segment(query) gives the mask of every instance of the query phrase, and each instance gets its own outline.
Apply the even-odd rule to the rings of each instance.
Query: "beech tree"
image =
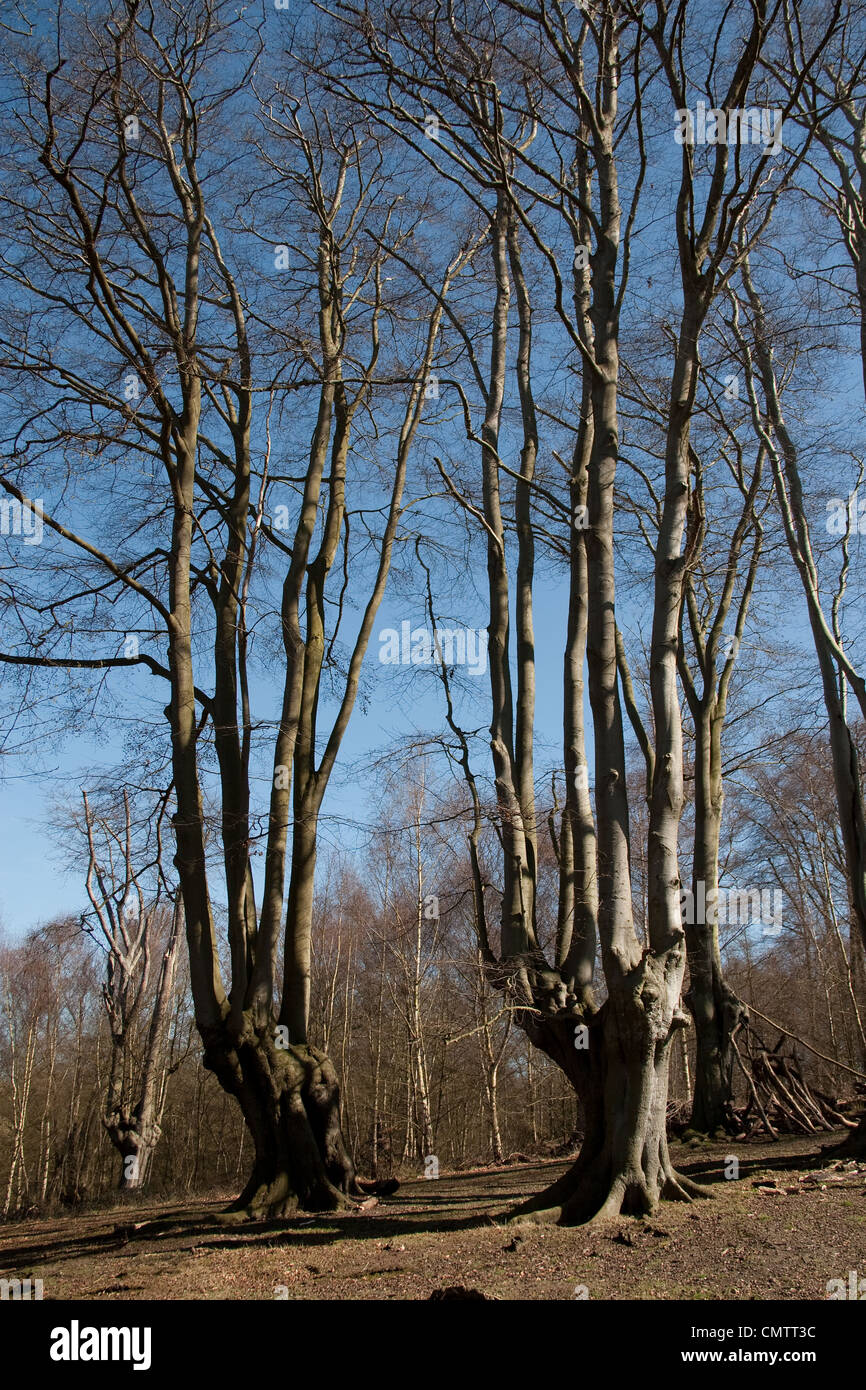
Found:
[[[800,446],[783,410],[783,378],[776,357],[772,321],[748,261],[742,276],[743,300],[748,312],[748,328],[739,337],[740,352],[754,369],[761,386],[751,396],[753,422],[757,436],[770,442],[775,484],[788,546],[802,585],[821,680],[853,915],[862,939],[866,944],[866,819],[861,763],[846,694],[851,690],[862,720],[866,715],[862,667],[846,648],[842,630],[843,607],[850,567],[850,548],[857,531],[857,518],[846,513],[835,591],[829,603],[821,597],[822,577],[808,513],[808,485],[804,485]],[[834,301],[851,310],[859,328],[859,354],[863,385],[866,393],[866,55],[862,12],[856,6],[836,28],[818,63],[809,64],[807,81],[791,86],[790,68],[813,38],[814,26],[810,18],[804,25],[790,6],[786,6],[785,45],[769,68],[792,96],[792,113],[814,139],[815,149],[809,168],[812,177],[800,181],[801,197],[821,212],[821,237],[843,252],[842,274],[828,276]],[[859,1153],[866,1147],[866,1121],[852,1143]]]
[[[46,544],[27,552],[6,592],[13,616],[1,660],[23,672],[147,670],[167,687],[174,835],[195,1012],[206,1064],[240,1105],[255,1146],[252,1175],[233,1212],[236,1218],[342,1206],[360,1189],[340,1127],[339,1087],[331,1059],[308,1043],[311,930],[319,810],[350,718],[401,518],[407,470],[442,308],[419,317],[411,303],[388,296],[388,256],[411,238],[414,218],[388,190],[381,144],[367,132],[331,121],[323,88],[299,96],[273,82],[258,116],[247,102],[262,51],[261,23],[220,0],[185,7],[132,0],[85,14],[71,7],[54,34],[20,55],[8,123],[16,174],[4,186],[6,316],[3,349],[14,407],[6,416],[11,463],[2,487],[20,509],[41,493]],[[206,801],[217,806],[230,978],[220,964]],[[280,672],[281,698],[275,719],[255,713],[254,642]],[[80,493],[80,479],[107,468],[119,479],[113,491]],[[253,804],[254,777],[270,762],[266,812]],[[260,906],[252,866],[260,839],[264,861]],[[117,485],[125,492],[134,522],[116,512]],[[274,274],[290,269],[284,301],[273,290]],[[439,282],[443,297],[461,262],[460,252]],[[333,693],[330,727],[321,729],[330,682]],[[374,418],[358,449],[358,421]],[[283,979],[275,977],[282,932]]]
[[[465,322],[448,319],[465,348],[466,374],[449,373],[480,463],[480,487],[438,465],[449,494],[480,525],[486,547],[490,645],[490,751],[501,847],[499,952],[491,943],[483,883],[476,872],[476,920],[487,969],[511,995],[521,1027],[567,1073],[581,1099],[586,1139],[574,1169],[517,1213],[574,1222],[623,1211],[650,1211],[661,1197],[691,1197],[698,1191],[673,1171],[664,1132],[671,1039],[688,1022],[679,1002],[685,959],[677,837],[684,799],[679,653],[689,560],[687,526],[693,482],[692,420],[696,410],[701,334],[743,251],[738,235],[748,214],[759,229],[768,222],[785,181],[785,163],[771,173],[769,140],[759,153],[717,137],[705,151],[683,138],[673,230],[681,317],[664,383],[664,461],[654,559],[648,720],[642,722],[635,703],[617,619],[614,556],[624,311],[640,246],[636,230],[649,161],[650,92],[682,122],[697,92],[722,113],[745,111],[775,13],[757,3],[735,38],[727,18],[699,17],[703,39],[686,42],[685,6],[548,5],[459,6],[443,14],[396,2],[342,8],[351,37],[323,57],[345,96],[406,141],[433,180],[459,190],[484,229],[494,293],[486,316],[487,367]],[[561,888],[552,964],[543,947],[546,925],[538,918],[538,832],[533,745],[535,678],[533,599],[539,509],[552,502],[548,478],[539,476],[540,419],[564,418],[571,441],[567,477],[568,555],[571,596],[565,647],[563,759],[567,791],[557,844]],[[643,941],[635,929],[623,705],[634,723],[648,772],[647,927]],[[546,323],[555,321],[567,347],[558,346],[580,386],[564,392],[557,416],[539,407],[536,317],[543,292]],[[583,725],[584,662],[595,746],[594,807],[590,804]],[[454,714],[443,661],[449,722],[461,749],[477,825],[479,811],[467,740]],[[519,467],[504,462],[512,443],[504,412],[515,382]],[[703,973],[696,955],[695,988],[712,1007],[711,942]],[[607,998],[599,1004],[592,988],[598,939]],[[826,16],[822,36],[833,30],[837,9]],[[505,486],[514,510],[506,521]]]
[[[691,483],[684,550],[686,561],[677,656],[679,677],[690,718],[693,821],[691,886],[683,895],[689,986],[684,998],[694,1019],[696,1052],[691,1131],[707,1133],[738,1128],[734,1114],[734,1051],[731,1039],[745,1008],[725,980],[720,947],[719,921],[720,848],[722,836],[728,705],[734,674],[743,672],[739,657],[762,560],[764,535],[762,516],[770,501],[763,445],[755,443],[748,426],[725,415],[732,409],[720,385],[731,362],[721,322],[710,325],[722,359],[709,360],[709,343],[702,363],[695,424],[689,443]],[[666,413],[649,363],[631,363],[625,393],[633,399],[622,411],[629,422],[629,448],[625,451],[628,483],[620,485],[620,508],[635,515],[635,529],[654,555],[662,513],[656,461],[663,456]],[[650,784],[654,766],[625,657],[626,639],[621,640],[620,665],[629,714],[639,743],[648,751],[647,777]]]
[[[7,732],[29,725],[30,748],[122,704],[132,726],[125,760],[156,767],[168,810],[202,1062],[238,1104],[254,1151],[249,1179],[227,1220],[347,1208],[360,1193],[335,1062],[349,1059],[356,971],[368,970],[372,1153],[379,1165],[380,1128],[399,1087],[404,1158],[435,1145],[448,1048],[463,1046],[477,1077],[462,1107],[484,1114],[495,1158],[503,1154],[497,1087],[515,1027],[556,1066],[579,1102],[585,1141],[571,1170],[514,1215],[573,1224],[702,1194],[673,1168],[667,1136],[670,1055],[693,1015],[698,1040],[694,1124],[710,1130],[731,1121],[733,1035],[743,1010],[724,976],[716,921],[729,686],[760,571],[770,482],[807,599],[830,725],[843,837],[858,917],[866,834],[849,687],[865,716],[862,677],[841,636],[848,549],[830,612],[825,609],[762,284],[782,200],[827,193],[831,165],[843,190],[835,220],[860,287],[862,185],[841,171],[860,168],[859,62],[840,0],[800,27],[785,0],[755,0],[743,13],[673,0],[470,0],[431,9],[425,0],[353,0],[288,18],[219,0],[104,0],[95,8],[70,0],[51,33],[9,34],[0,211],[0,364],[7,463],[0,477]],[[350,938],[316,879],[321,819],[356,704],[364,701],[367,653],[393,568],[434,629],[455,590],[481,592],[487,642],[474,682],[436,639],[427,657],[446,724],[416,744],[406,815],[412,854],[379,873],[381,920]],[[476,1027],[449,1034],[452,997],[438,963],[448,932],[425,916],[430,871],[423,804],[431,748],[460,776],[465,855],[444,854],[460,884],[454,918],[475,937],[462,963]],[[92,901],[121,980],[144,940],[115,913],[136,875],[100,885],[92,843]],[[536,729],[557,615],[562,732]],[[694,815],[692,892],[710,907],[705,922],[683,922],[682,827]],[[714,372],[729,360],[745,373],[745,398],[733,424],[717,401]],[[550,571],[566,596],[558,613],[538,612]],[[119,1137],[130,1138],[128,1097],[111,1082]],[[721,459],[729,504],[719,504],[711,474]],[[688,738],[694,742],[695,804],[688,808]],[[402,1068],[383,1079],[389,1049],[398,1046]],[[401,832],[380,815],[382,843]]]

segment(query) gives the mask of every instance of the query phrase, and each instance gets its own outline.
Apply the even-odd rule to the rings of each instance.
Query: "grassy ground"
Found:
[[[826,1298],[828,1281],[856,1269],[866,1277],[866,1164],[840,1164],[822,1155],[815,1139],[791,1139],[774,1144],[674,1146],[676,1166],[712,1189],[715,1200],[686,1205],[666,1204],[649,1220],[620,1219],[588,1228],[504,1227],[507,1207],[550,1182],[566,1165],[558,1160],[404,1181],[397,1193],[370,1209],[337,1218],[301,1218],[269,1226],[221,1227],[212,1219],[226,1201],[150,1202],[12,1224],[0,1229],[0,1277],[41,1277],[45,1299],[394,1299],[427,1299],[437,1290],[461,1285],[495,1299],[629,1299]],[[739,1179],[724,1180],[726,1153],[739,1157]]]

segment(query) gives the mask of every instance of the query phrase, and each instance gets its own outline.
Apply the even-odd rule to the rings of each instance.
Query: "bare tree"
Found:
[[[582,1101],[587,1136],[575,1169],[521,1212],[568,1221],[653,1207],[660,1198],[694,1195],[671,1167],[664,1131],[671,1041],[687,1019],[679,1004],[685,957],[678,855],[679,826],[684,804],[683,739],[678,692],[681,619],[686,594],[688,509],[692,478],[691,422],[695,412],[702,332],[737,263],[739,230],[748,211],[760,227],[770,218],[786,177],[771,175],[770,153],[719,140],[706,152],[683,139],[673,230],[682,311],[664,391],[664,465],[654,557],[648,727],[631,698],[616,618],[615,539],[621,530],[614,498],[620,442],[622,315],[637,247],[636,223],[648,162],[645,123],[653,117],[649,89],[682,113],[697,86],[723,111],[744,108],[773,19],[767,6],[756,4],[735,43],[727,15],[684,44],[685,5],[549,7],[510,1],[493,13],[469,3],[440,16],[397,1],[348,11],[353,44],[327,56],[346,96],[404,139],[433,179],[460,190],[485,231],[491,289],[484,366],[467,325],[451,314],[447,325],[463,341],[469,385],[450,375],[480,460],[480,489],[438,467],[450,495],[479,526],[486,551],[490,645],[490,750],[501,853],[499,956],[490,943],[483,891],[476,890],[479,939],[489,970],[511,994],[518,1021],[570,1078]],[[556,846],[561,872],[555,964],[547,962],[538,912],[538,847],[533,740],[535,685],[533,618],[534,549],[546,531],[539,514],[553,501],[553,514],[571,519],[566,545],[572,591],[564,661],[566,806]],[[629,709],[648,768],[647,927],[643,941],[635,927],[623,702]],[[563,335],[563,355],[580,381],[579,398],[539,410],[533,317],[539,296]],[[538,472],[539,418],[567,426],[572,458],[566,468],[568,505]],[[514,339],[520,467],[511,469],[505,460],[509,337]],[[590,808],[582,712],[584,659],[593,727],[595,825]],[[598,934],[608,999],[599,1006],[591,991]],[[468,766],[468,742],[453,708],[443,661],[450,724]],[[506,487],[513,494],[513,521],[506,510]],[[706,67],[708,52],[726,57]],[[371,91],[370,68],[382,81]]]
[[[22,297],[30,326],[55,322],[47,337],[11,326],[4,346],[19,402],[7,496],[25,506],[25,488],[58,496],[43,512],[51,543],[18,572],[11,600],[19,628],[1,659],[20,668],[106,671],[142,666],[168,684],[166,709],[176,810],[172,818],[197,1023],[207,1065],[239,1102],[256,1147],[253,1172],[233,1215],[342,1206],[358,1184],[341,1132],[337,1076],[329,1058],[308,1044],[311,926],[319,810],[359,691],[362,664],[386,583],[441,307],[418,322],[405,306],[409,335],[404,361],[394,351],[398,306],[387,298],[384,270],[391,250],[412,235],[384,184],[382,149],[356,129],[336,128],[312,92],[302,101],[272,85],[257,139],[247,138],[246,183],[225,183],[224,133],[261,57],[261,36],[244,13],[220,0],[201,0],[191,11],[173,5],[108,5],[97,15],[60,24],[41,72],[20,71],[22,192],[7,186],[4,207],[12,239],[25,257],[7,257],[6,288]],[[252,868],[257,833],[250,800],[260,725],[251,706],[250,607],[255,606],[260,643],[267,623],[281,650],[282,700],[270,749],[270,806],[264,819],[264,886],[258,909]],[[66,509],[62,491],[47,482],[59,455],[72,478],[82,450],[133,470],[143,513],[131,536],[110,516],[110,501],[99,496],[89,514]],[[231,979],[226,984],[218,950],[203,782],[214,756]],[[270,445],[270,403],[308,393],[306,459],[297,475],[295,430],[274,459]],[[267,285],[246,261],[266,243],[273,267],[291,257],[296,292],[283,313],[269,305]],[[108,647],[119,611],[126,635],[117,654],[82,655],[81,627]],[[365,412],[381,413],[359,453],[352,434]],[[335,713],[323,736],[324,682],[335,680]],[[109,506],[106,541],[93,543],[98,508]],[[232,229],[254,208],[244,250]],[[275,975],[284,908],[282,988]],[[379,390],[384,350],[392,355],[390,378]],[[143,647],[167,643],[166,661]],[[275,605],[267,576],[277,566]],[[350,534],[351,515],[360,519],[359,539]],[[440,286],[460,269],[459,253]]]
[[[737,325],[737,342],[747,370],[753,426],[772,464],[777,499],[789,548],[803,587],[829,728],[829,738],[841,829],[845,848],[848,880],[854,914],[862,941],[866,944],[866,817],[860,759],[856,738],[848,710],[847,691],[850,686],[862,719],[866,719],[866,682],[846,652],[840,624],[841,604],[847,579],[851,522],[847,517],[842,560],[829,615],[826,611],[804,495],[798,447],[784,415],[781,390],[765,308],[747,257],[742,266],[743,295],[749,317],[747,330]],[[856,1136],[855,1147],[863,1145],[866,1126]]]
[[[146,867],[135,863],[137,848],[133,841],[132,816],[128,792],[123,793],[123,825],[115,825],[110,814],[96,814],[85,792],[83,827],[88,855],[86,890],[106,954],[103,1000],[110,1029],[111,1051],[102,1122],[121,1159],[119,1189],[132,1190],[147,1185],[167,1096],[170,1046],[169,1030],[175,1002],[178,951],[181,939],[182,907],[177,889],[166,908],[161,883],[148,894],[142,882]]]

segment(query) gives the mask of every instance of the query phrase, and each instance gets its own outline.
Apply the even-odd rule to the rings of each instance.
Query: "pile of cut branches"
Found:
[[[834,1130],[840,1126],[853,1129],[857,1124],[842,1113],[839,1100],[818,1089],[804,1078],[796,1046],[782,1034],[774,1047],[768,1046],[748,1018],[743,1017],[737,1025],[732,1040],[737,1061],[745,1079],[748,1093],[747,1105],[735,1112],[745,1137],[764,1131],[776,1139],[781,1133],[803,1134]]]

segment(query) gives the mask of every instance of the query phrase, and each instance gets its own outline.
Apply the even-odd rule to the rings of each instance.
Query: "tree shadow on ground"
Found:
[[[381,1198],[375,1211],[314,1215],[301,1214],[284,1219],[229,1226],[214,1217],[225,1209],[222,1204],[209,1204],[210,1211],[193,1206],[149,1219],[139,1210],[137,1221],[116,1222],[112,1229],[51,1234],[40,1240],[28,1235],[20,1244],[4,1243],[0,1253],[0,1267],[11,1273],[46,1263],[60,1263],[104,1254],[134,1258],[141,1253],[153,1253],[153,1248],[174,1249],[189,1253],[198,1247],[225,1250],[267,1246],[327,1246],[347,1237],[356,1240],[380,1239],[409,1234],[464,1230],[496,1224],[488,1211],[479,1211],[480,1204],[496,1205],[496,1198],[482,1192],[450,1193],[424,1193],[423,1205],[414,1194]],[[478,1174],[479,1187],[487,1174]]]
[[[12,1274],[44,1264],[57,1264],[101,1255],[134,1259],[144,1254],[261,1248],[328,1247],[343,1239],[379,1241],[414,1234],[466,1231],[491,1226],[504,1226],[508,1211],[517,1202],[544,1188],[558,1171],[566,1171],[570,1163],[561,1159],[444,1175],[434,1183],[414,1178],[404,1183],[396,1194],[379,1199],[376,1208],[337,1214],[299,1215],[284,1219],[229,1226],[217,1218],[225,1209],[225,1202],[206,1200],[147,1214],[156,1204],[123,1207],[110,1213],[84,1212],[79,1219],[84,1230],[22,1233],[21,1241],[7,1241],[10,1228],[0,1232],[0,1270]],[[765,1141],[749,1156],[742,1143],[712,1144],[713,1153],[675,1152],[675,1167],[701,1185],[711,1188],[724,1185],[726,1161],[737,1150],[739,1180],[763,1171],[806,1171],[824,1168],[834,1161],[832,1150],[838,1135],[816,1135],[809,1151],[785,1152],[793,1142],[799,1149],[810,1136],[783,1136],[778,1146]],[[827,1141],[831,1151],[817,1147]]]

